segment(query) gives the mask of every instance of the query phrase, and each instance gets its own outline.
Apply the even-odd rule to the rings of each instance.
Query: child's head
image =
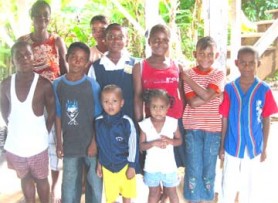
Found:
[[[51,8],[49,4],[46,1],[38,0],[33,5],[30,11],[30,15],[32,20],[33,20],[35,28],[38,26],[47,26],[49,23],[51,15]]]
[[[92,31],[92,34],[97,43],[98,44],[103,42],[105,37],[105,30],[108,24],[108,22],[107,18],[103,15],[97,15],[93,17],[90,22],[90,26]]]
[[[108,26],[105,30],[105,39],[107,47],[109,52],[120,52],[127,44],[127,30],[119,24],[115,23],[109,25]]]
[[[152,53],[156,55],[165,55],[167,52],[169,48],[169,44],[171,35],[170,32],[169,28],[165,25],[161,24],[157,24],[151,28],[148,40],[148,42],[152,50]]]
[[[235,63],[239,70],[241,74],[241,76],[248,77],[253,77],[256,75],[256,71],[257,69],[260,65],[260,61],[258,51],[253,48],[248,46],[243,46],[245,47],[240,48],[237,55],[237,60],[236,58]]]
[[[31,46],[28,42],[22,41],[18,41],[12,46],[11,50],[12,62],[18,72],[26,72],[33,71],[33,65],[34,59],[33,52]]]
[[[143,98],[147,106],[149,107],[151,116],[152,117],[159,120],[160,119],[164,119],[167,114],[168,110],[170,106],[170,97],[166,91],[161,89],[150,89],[152,90],[148,90],[144,91]]]
[[[81,42],[73,42],[69,47],[66,55],[66,59],[69,65],[69,72],[77,72],[81,71],[83,72],[86,67],[87,62],[88,64],[90,54],[90,50],[88,46],[85,44]]]
[[[106,85],[103,89],[101,95],[101,100],[102,106],[104,110],[108,115],[112,116],[120,112],[120,111],[124,104],[123,94],[121,89],[119,86],[112,84],[108,85]]]
[[[196,45],[196,49],[193,53],[196,60],[200,69],[204,70],[210,68],[219,54],[217,51],[217,45],[215,41],[212,37],[209,36],[199,39]]]

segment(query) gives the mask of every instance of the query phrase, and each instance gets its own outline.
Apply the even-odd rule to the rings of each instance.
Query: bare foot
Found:
[[[51,195],[51,203],[62,203],[61,198],[61,194],[57,194],[60,192],[52,192]]]

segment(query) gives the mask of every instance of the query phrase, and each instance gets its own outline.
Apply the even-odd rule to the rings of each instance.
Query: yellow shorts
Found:
[[[115,202],[121,193],[122,197],[129,198],[135,198],[136,196],[136,176],[135,176],[131,179],[127,179],[126,174],[127,168],[128,170],[128,165],[126,165],[123,169],[118,172],[114,173],[108,170],[104,167],[102,167],[103,177],[104,188],[105,190],[106,202],[109,203]]]

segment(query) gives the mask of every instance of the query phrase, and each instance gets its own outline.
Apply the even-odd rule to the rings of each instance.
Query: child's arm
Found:
[[[225,155],[224,143],[226,135],[227,125],[227,120],[229,120],[225,117],[222,117],[222,125],[221,136],[221,140],[219,152],[219,159],[220,157],[221,161],[224,161],[224,153]]]
[[[186,82],[195,93],[197,97],[200,97],[195,101],[197,102],[201,104],[201,105],[205,103],[218,96],[219,96],[219,92],[218,94],[214,89],[208,87],[206,88],[203,87],[198,84],[185,73],[187,72],[183,72],[182,75],[183,80]]]
[[[68,71],[68,65],[66,61],[66,55],[67,49],[65,44],[62,38],[61,37],[57,37],[56,41],[55,42],[59,52],[59,63],[60,71],[60,75],[63,75],[67,73]]]
[[[141,70],[140,63],[136,63],[138,64],[135,64],[133,69],[132,71],[133,79],[134,97],[134,107],[135,121],[141,121],[143,118],[143,101],[142,97],[143,91],[141,79]]]
[[[8,117],[10,113],[10,85],[11,77],[8,78],[3,81],[2,80],[1,87],[1,98],[0,96],[1,104],[1,111],[2,117],[6,125],[8,124]]]
[[[267,157],[267,152],[266,152],[268,140],[270,127],[270,118],[268,117],[264,117],[263,120],[263,137],[264,135],[263,140],[263,148],[261,156],[261,162],[265,161],[265,160]]]
[[[99,177],[101,178],[103,175],[102,170],[102,166],[100,162],[98,160],[96,172]]]
[[[140,141],[139,143],[140,147],[140,151],[145,151],[153,147],[158,147],[163,149],[166,148],[167,143],[165,139],[159,139],[147,142],[146,139],[146,135],[142,130],[140,133]]]
[[[168,144],[175,146],[178,146],[182,144],[182,138],[178,125],[177,128],[174,134],[174,135],[173,139],[169,138],[170,137],[164,136],[162,134],[161,138],[162,136],[162,140],[165,140],[168,146]]]
[[[136,164],[138,161],[138,154],[139,152],[138,147],[137,132],[135,127],[134,124],[130,118],[129,124],[130,122],[130,134],[128,142],[129,152],[127,159],[128,161],[128,168],[126,172],[126,176],[129,180],[130,179],[134,177],[136,173],[135,172],[135,168]]]
[[[183,108],[185,107],[186,103],[185,95],[183,89],[184,91],[183,80],[182,76],[183,70],[183,69],[181,65],[179,65],[180,74],[179,75],[179,84],[178,89],[179,87],[179,93],[181,94],[179,94],[183,103]]]
[[[92,137],[92,139],[90,144],[88,148],[88,151],[87,152],[89,157],[91,157],[96,156],[97,152],[97,148],[96,141],[95,136],[96,138],[95,133],[95,128],[93,124]]]
[[[58,158],[62,158],[64,155],[63,150],[62,135],[61,119],[60,117],[56,116],[55,126],[56,134],[57,143],[56,144],[56,151]]]
[[[44,95],[45,104],[45,108],[47,112],[46,122],[46,126],[49,133],[50,132],[54,124],[55,120],[55,100],[53,88],[51,83],[48,81],[44,79],[40,81],[44,84],[43,88],[44,87],[45,94]]]

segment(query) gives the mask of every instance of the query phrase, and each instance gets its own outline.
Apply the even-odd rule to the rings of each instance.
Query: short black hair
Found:
[[[239,59],[239,58],[242,54],[249,53],[254,55],[257,60],[258,60],[260,59],[258,51],[253,47],[251,46],[244,46],[240,48],[237,55],[237,59]]]
[[[207,37],[200,38],[197,43],[196,45],[196,49],[198,49],[198,48],[202,50],[203,50],[209,47],[217,47],[216,41],[211,37],[209,36],[205,36]]]
[[[155,33],[158,32],[162,32],[166,34],[169,38],[171,37],[171,33],[169,27],[165,25],[161,24],[156,24],[158,25],[154,25],[151,29],[149,33],[148,39],[149,38]]]
[[[126,28],[121,25],[117,23],[111,23],[113,24],[109,24],[105,30],[105,35],[106,37],[108,33],[112,30],[116,28],[121,29],[123,30],[125,37],[127,35],[127,31]]]
[[[90,26],[91,25],[96,22],[98,21],[104,24],[108,24],[108,18],[107,20],[106,16],[102,15],[97,15],[93,17],[92,18],[90,22]]]
[[[68,47],[67,55],[73,54],[72,53],[75,48],[78,48],[84,50],[85,52],[88,56],[89,59],[90,53],[90,49],[85,43],[81,42],[72,42],[74,43],[70,44],[69,49]]]
[[[48,7],[48,8],[51,14],[51,9],[50,5],[45,1],[43,0],[39,0],[35,2],[32,6],[30,12],[30,16],[33,17],[35,16],[38,11],[38,9],[40,9],[42,7]]]
[[[114,84],[109,84],[105,86],[104,87],[102,90],[102,94],[104,94],[108,92],[117,92],[122,100],[123,98],[123,94],[122,89],[118,86]]]
[[[31,46],[28,42],[24,41],[16,41],[11,48],[11,56],[13,57],[15,50],[16,49],[19,47],[25,47],[23,46],[28,47],[28,45],[31,49]]]

